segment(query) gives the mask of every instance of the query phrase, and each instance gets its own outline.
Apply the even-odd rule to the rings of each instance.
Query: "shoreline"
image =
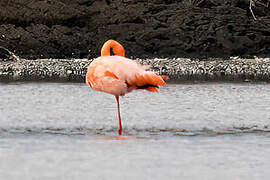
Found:
[[[204,60],[183,58],[169,59],[134,59],[144,65],[149,65],[150,69],[161,75],[165,75],[169,76],[171,82],[195,82],[200,81],[204,82],[206,81],[213,82],[217,81],[230,82],[270,82],[270,58],[260,58],[254,57],[254,59],[241,59],[237,57],[233,57],[226,60],[217,58]],[[93,59],[48,59],[28,60],[19,58],[13,54],[7,59],[0,59],[0,82],[27,81],[71,82],[84,82],[86,72],[88,66]]]

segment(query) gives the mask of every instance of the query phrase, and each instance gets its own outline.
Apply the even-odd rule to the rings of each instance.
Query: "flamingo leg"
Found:
[[[119,128],[118,133],[120,137],[122,134],[122,126],[121,122],[120,109],[119,100],[119,96],[114,96],[116,97],[118,112],[119,124]]]

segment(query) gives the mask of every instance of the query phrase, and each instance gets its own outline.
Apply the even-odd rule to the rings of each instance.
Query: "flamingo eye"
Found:
[[[115,54],[112,47],[111,49],[110,47],[110,56],[114,56]]]

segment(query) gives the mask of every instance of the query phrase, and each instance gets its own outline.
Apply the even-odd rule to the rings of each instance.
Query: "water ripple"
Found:
[[[255,126],[249,127],[236,127],[228,129],[211,129],[205,128],[197,130],[179,129],[174,129],[160,128],[162,129],[154,128],[145,129],[129,128],[124,130],[124,135],[130,135],[128,136],[137,135],[148,135],[171,136],[207,136],[230,135],[235,135],[251,133],[270,133],[270,128],[266,127],[262,128],[259,128]],[[113,128],[109,129],[105,129],[101,128],[99,129],[79,127],[67,128],[50,128],[52,127],[44,128],[36,128],[14,127],[8,128],[0,128],[0,136],[9,135],[40,135],[44,134],[53,135],[63,135],[67,136],[82,135],[110,135],[114,134],[117,135],[117,129]]]

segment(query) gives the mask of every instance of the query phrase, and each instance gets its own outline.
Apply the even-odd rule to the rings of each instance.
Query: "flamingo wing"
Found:
[[[86,83],[90,85],[91,88],[98,91],[102,91],[110,94],[119,96],[124,95],[127,91],[127,84],[122,80],[117,77],[114,73],[109,64],[106,63],[106,61],[103,61],[99,58],[98,58],[92,62],[88,68],[87,74],[86,77]]]

